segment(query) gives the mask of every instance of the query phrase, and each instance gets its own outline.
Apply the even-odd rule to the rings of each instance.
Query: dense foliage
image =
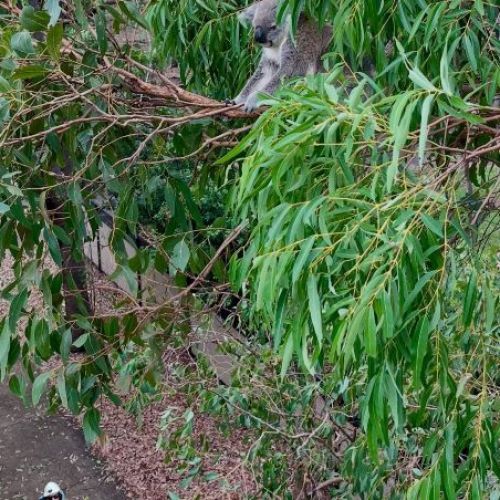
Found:
[[[499,389],[499,300],[500,112],[498,101],[500,78],[499,8],[492,3],[452,1],[284,0],[279,17],[290,15],[294,29],[302,12],[335,27],[325,73],[294,82],[267,102],[270,106],[236,147],[219,155],[213,150],[234,144],[233,128],[246,132],[246,122],[213,119],[214,107],[186,112],[181,102],[160,97],[131,78],[154,79],[169,88],[169,81],[144,66],[153,62],[161,67],[176,63],[186,88],[219,99],[235,95],[247,77],[257,54],[248,31],[237,22],[236,14],[248,1],[158,0],[149,5],[143,17],[132,1],[107,4],[78,1],[62,12],[57,2],[47,2],[44,11],[25,4],[18,9],[1,3],[0,77],[3,163],[0,169],[0,257],[13,257],[15,277],[1,293],[11,304],[0,333],[0,374],[22,398],[33,380],[32,399],[36,404],[50,381],[52,405],[61,404],[84,416],[84,431],[90,440],[100,433],[96,401],[102,393],[121,403],[114,393],[117,374],[129,381],[130,407],[136,410],[159,383],[160,358],[165,343],[183,344],[191,301],[152,307],[137,292],[136,272],[152,269],[170,273],[181,287],[191,283],[205,303],[223,303],[225,315],[247,333],[250,346],[226,346],[240,361],[231,387],[212,388],[198,379],[206,370],[202,360],[195,378],[178,366],[177,375],[205,409],[260,432],[249,453],[264,495],[291,496],[325,491],[341,497],[481,498],[498,493]],[[83,264],[83,243],[91,240],[102,217],[98,204],[114,209],[112,248],[119,264],[116,273],[128,280],[132,293],[112,311],[94,310],[77,273],[66,272]],[[151,30],[155,38],[152,53],[117,42],[118,33],[132,23]],[[155,220],[155,231],[143,234],[153,246],[141,250],[129,260],[123,241],[138,234],[138,223]],[[185,439],[192,427],[193,412],[187,412],[185,426],[164,445],[170,452],[177,444],[190,459],[196,453]],[[249,232],[223,244],[224,251],[215,252],[232,228],[245,226]],[[43,313],[27,304],[37,290],[43,298]],[[85,349],[83,362],[70,357],[71,346]],[[47,371],[39,367],[54,356],[62,362]],[[49,255],[57,269],[46,269]]]
[[[181,78],[187,86],[220,99],[234,97],[238,89],[242,87],[248,77],[256,52],[251,42],[251,33],[240,24],[235,13],[251,2],[247,0],[231,0],[224,2],[213,0],[202,2],[167,0],[161,0],[151,4],[147,13],[155,39],[155,56],[159,63],[163,65],[174,62],[178,65]]]
[[[106,22],[117,37],[129,25],[148,26],[134,4],[121,2],[115,7],[76,2],[62,12],[57,2],[47,2],[47,12],[27,5],[19,9],[2,7],[1,67],[0,72],[2,134],[0,253],[2,263],[11,255],[14,277],[2,290],[2,297],[10,302],[9,315],[1,320],[0,361],[2,381],[9,375],[11,390],[24,398],[33,379],[32,400],[37,404],[48,385],[51,389],[50,402],[68,407],[73,413],[83,413],[86,436],[90,439],[99,434],[98,413],[93,406],[103,392],[119,403],[111,385],[115,370],[115,361],[127,371],[129,355],[133,365],[142,369],[137,385],[144,389],[157,383],[157,363],[134,362],[142,349],[156,354],[164,336],[155,336],[148,321],[140,322],[143,300],[138,294],[138,273],[151,269],[169,273],[184,286],[187,262],[196,273],[209,261],[211,248],[200,231],[205,225],[198,206],[207,191],[206,181],[191,189],[188,184],[194,173],[174,159],[189,154],[202,144],[205,135],[226,129],[205,120],[190,124],[189,118],[184,121],[175,110],[164,110],[164,101],[151,103],[125,91],[121,80],[106,68],[106,54],[115,56],[116,67],[126,68],[128,58],[141,64],[149,59],[133,46],[121,45],[106,29]],[[84,244],[94,239],[104,214],[102,208],[113,212],[113,231],[110,244],[118,265],[112,277],[126,280],[132,294],[114,311],[105,310],[94,294],[101,293],[97,284],[85,279]],[[139,224],[158,203],[163,204],[162,234],[146,235],[155,248],[141,247],[134,258],[129,260],[124,243],[134,244]],[[150,317],[159,321],[155,328],[169,333],[174,323],[168,304]],[[38,367],[55,356],[63,362],[44,372]],[[84,351],[88,359],[76,360],[69,353],[76,348]],[[183,322],[183,308],[177,304],[175,323]],[[206,180],[209,165],[196,171],[201,181]],[[39,296],[44,304],[42,309],[31,306]],[[198,246],[191,248],[191,239],[199,233]],[[215,174],[210,182],[216,186],[219,178]],[[24,370],[14,368],[21,359]]]
[[[246,282],[254,318],[272,332],[274,343],[283,356],[282,377],[294,358],[304,372],[320,376],[320,392],[328,398],[333,393],[342,398],[345,412],[359,414],[365,434],[354,454],[368,454],[373,461],[399,462],[401,456],[396,452],[409,438],[427,473],[411,487],[416,496],[421,488],[442,487],[452,499],[456,491],[478,482],[477,470],[495,467],[494,403],[488,396],[490,384],[497,380],[495,337],[496,330],[494,256],[488,249],[478,258],[474,244],[477,228],[469,224],[483,199],[497,180],[496,168],[485,162],[481,170],[482,182],[469,193],[461,185],[464,171],[457,171],[458,159],[439,158],[420,175],[396,171],[403,158],[394,156],[393,147],[403,126],[391,130],[383,114],[389,117],[391,104],[375,98],[362,108],[347,103],[335,113],[331,107],[340,101],[317,82],[293,97],[298,104],[294,110],[287,102],[274,106],[275,115],[265,115],[246,141],[256,142],[244,164],[235,203],[242,217],[250,217],[255,227],[243,257],[232,259],[232,276],[237,286]],[[406,100],[417,102],[421,91],[409,91]],[[483,224],[492,224],[492,216],[484,214]],[[417,147],[405,153],[407,158],[417,154]],[[386,140],[373,140],[376,133],[385,135]]]
[[[498,403],[490,397],[499,378],[495,362],[498,351],[498,278],[494,278],[494,248],[498,248],[498,234],[491,236],[490,227],[498,228],[498,204],[485,211],[486,199],[498,198],[498,134],[486,125],[498,122],[498,108],[493,105],[499,79],[499,46],[495,34],[498,9],[476,2],[465,8],[461,2],[400,2],[376,8],[373,2],[315,3],[309,7],[319,18],[330,17],[335,29],[333,54],[359,62],[359,55],[372,57],[379,74],[374,82],[360,74],[344,91],[339,89],[339,71],[284,93],[243,142],[248,151],[235,197],[235,206],[241,217],[253,221],[254,228],[244,255],[232,260],[233,280],[238,287],[246,283],[254,318],[268,328],[283,359],[281,373],[284,378],[294,358],[302,370],[318,377],[321,395],[341,397],[345,411],[359,416],[364,435],[347,455],[354,465],[367,458],[396,468],[404,455],[421,469],[415,477],[397,477],[410,498],[435,498],[440,490],[449,498],[460,496],[481,498],[488,470],[499,471],[494,445],[498,437]],[[396,52],[387,60],[386,42],[394,40]],[[355,478],[360,469],[352,468]]]

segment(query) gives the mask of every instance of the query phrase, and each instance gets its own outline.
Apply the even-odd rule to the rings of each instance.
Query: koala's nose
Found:
[[[257,26],[255,29],[254,34],[254,40],[258,43],[264,44],[267,40],[266,39],[266,34],[264,30],[261,26]]]

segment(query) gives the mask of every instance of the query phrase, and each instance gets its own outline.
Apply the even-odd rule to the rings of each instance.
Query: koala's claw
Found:
[[[238,96],[232,99],[227,99],[224,101],[226,105],[241,106],[245,112],[250,113],[254,111],[259,107],[257,93],[250,95],[246,97],[242,97]]]
[[[258,106],[258,98],[256,94],[251,94],[246,100],[244,107],[244,111],[250,113],[254,111]]]

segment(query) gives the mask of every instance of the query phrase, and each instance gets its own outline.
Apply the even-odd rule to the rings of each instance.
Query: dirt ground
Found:
[[[5,385],[0,385],[0,500],[12,500],[19,499],[34,500],[39,498],[46,482],[52,480],[58,482],[65,492],[69,500],[123,500],[125,496],[96,460],[92,458],[86,446],[81,432],[70,419],[61,415],[46,416],[42,408],[25,408],[20,400],[11,394]]]

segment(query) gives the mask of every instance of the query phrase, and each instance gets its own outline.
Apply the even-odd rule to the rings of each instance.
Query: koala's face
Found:
[[[266,47],[276,47],[280,45],[288,34],[288,23],[277,24],[276,19],[278,4],[278,0],[262,0],[254,4],[249,7],[241,13],[240,18],[244,21],[251,22],[254,30],[254,38],[256,42]]]

